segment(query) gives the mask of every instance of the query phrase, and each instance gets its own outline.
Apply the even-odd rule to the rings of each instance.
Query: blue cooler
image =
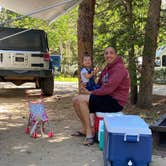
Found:
[[[138,116],[134,115],[123,115],[121,116],[105,116],[104,119],[104,126],[105,124],[104,131],[104,148],[103,152],[104,162],[104,166],[146,166],[151,162],[152,154],[152,136],[151,131],[149,127],[145,121]]]

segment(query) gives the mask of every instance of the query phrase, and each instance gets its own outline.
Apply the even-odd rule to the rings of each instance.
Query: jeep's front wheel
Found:
[[[44,94],[44,95],[49,96],[53,95],[54,85],[54,78],[52,75],[51,77],[43,78],[41,81],[41,88]]]

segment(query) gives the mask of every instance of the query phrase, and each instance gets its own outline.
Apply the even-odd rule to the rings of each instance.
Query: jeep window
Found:
[[[162,66],[166,66],[166,55],[163,55],[162,58]]]
[[[47,36],[45,32],[41,30],[31,30],[26,32],[25,32],[8,38],[1,41],[0,42],[0,50],[11,50],[28,51],[38,51],[47,52],[48,50],[48,45]],[[0,39],[4,37],[6,37],[15,34],[24,30],[25,29],[20,29],[16,28],[12,29],[13,28],[5,28],[1,27],[0,30]]]

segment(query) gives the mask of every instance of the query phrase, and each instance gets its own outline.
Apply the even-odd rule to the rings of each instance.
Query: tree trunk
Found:
[[[138,93],[137,86],[137,78],[136,67],[136,63],[135,59],[136,59],[135,55],[134,44],[135,40],[134,35],[134,29],[133,24],[134,26],[133,15],[133,10],[132,1],[134,0],[125,0],[126,3],[125,3],[127,15],[128,25],[129,36],[128,41],[129,39],[128,43],[129,57],[129,71],[131,79],[131,84],[130,99],[130,103],[132,104],[136,104],[137,102],[137,97]]]
[[[145,29],[145,37],[143,55],[143,61],[141,75],[140,86],[138,102],[138,106],[142,108],[148,108],[152,106],[152,95],[153,83],[154,65],[155,56],[157,45],[157,39],[159,31],[160,15],[161,0],[150,0],[150,4],[149,8],[147,21]]]
[[[130,95],[130,103],[133,105],[137,103],[138,94],[137,81],[136,65],[135,59],[134,48],[134,44],[131,44],[131,47],[129,51],[129,71],[131,80]]]
[[[79,6],[78,14],[79,12],[78,21],[78,28],[77,26],[78,32],[78,65],[79,79],[79,83],[80,81],[80,70],[82,63],[82,57],[84,52],[88,52],[88,53],[92,58],[93,60],[93,23],[95,7],[95,0],[83,0]]]
[[[66,73],[65,74],[69,75],[67,76],[71,75],[70,70],[69,69],[71,64],[70,59],[71,59],[70,52],[70,41],[66,41],[66,57],[65,55],[66,59]]]

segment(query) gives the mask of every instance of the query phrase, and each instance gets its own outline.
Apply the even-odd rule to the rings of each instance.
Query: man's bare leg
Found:
[[[85,122],[86,132],[86,137],[93,137],[92,130],[91,131],[91,126],[89,114],[89,97],[91,96],[87,95],[80,95],[79,99],[80,103],[80,111]]]
[[[93,135],[95,135],[95,113],[90,113],[90,120],[92,132]]]
[[[80,100],[79,102],[80,98],[79,100],[80,96],[79,94],[78,96],[74,97],[72,101],[73,102],[73,106],[78,117],[81,121],[82,127],[81,131],[80,132],[84,134],[86,134],[86,128],[84,119],[80,110]]]

